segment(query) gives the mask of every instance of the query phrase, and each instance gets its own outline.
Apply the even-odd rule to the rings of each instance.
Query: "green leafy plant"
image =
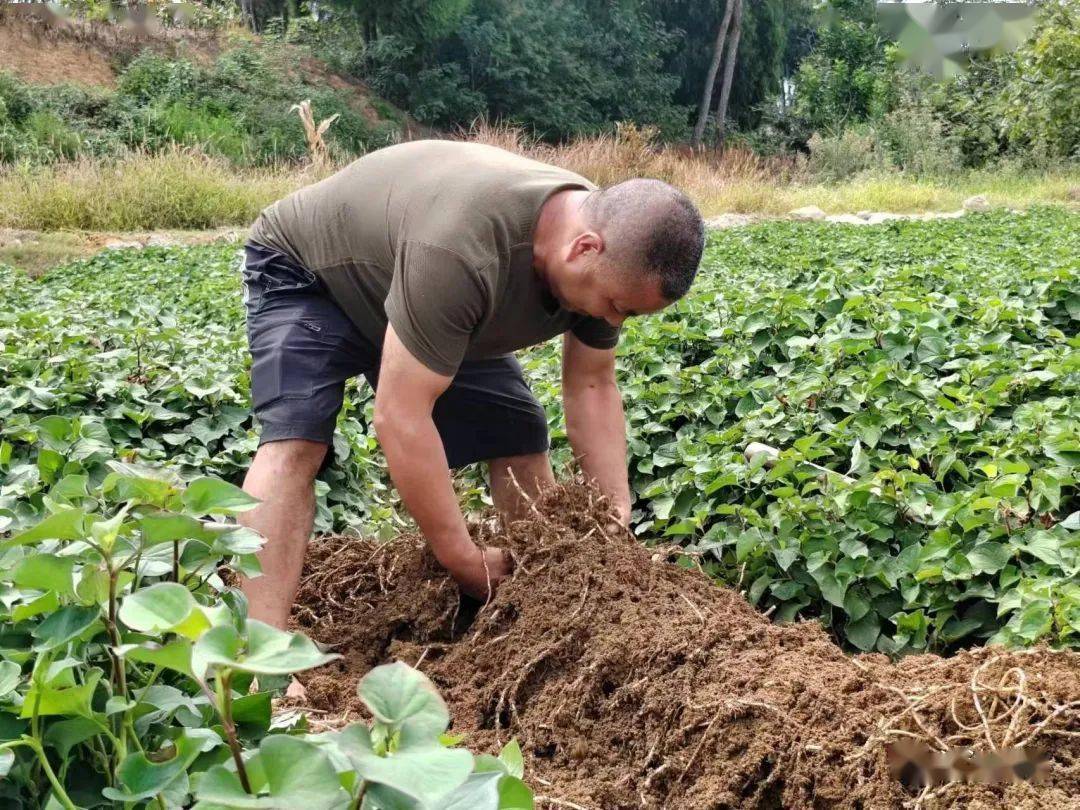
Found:
[[[874,228],[776,223],[714,234],[691,296],[669,311],[627,323],[617,368],[627,407],[634,526],[641,536],[683,544],[689,563],[740,589],[778,620],[819,616],[849,647],[896,653],[914,649],[950,649],[987,640],[1078,644],[1077,423],[1078,215],[1055,208],[1020,215],[1002,213],[931,222],[900,222]],[[100,483],[115,459],[166,467],[183,480],[212,475],[239,482],[257,442],[249,410],[243,313],[233,247],[112,251],[33,280],[0,268],[5,294],[0,309],[0,531],[19,532],[42,520],[76,475]],[[350,386],[335,438],[335,463],[318,484],[318,529],[393,534],[402,526],[369,425],[369,389]],[[570,459],[560,414],[559,347],[549,343],[522,357],[536,393],[548,409],[556,464]],[[771,469],[741,452],[752,441],[785,450]],[[479,471],[463,473],[460,486],[475,506],[483,493]],[[820,474],[808,461],[851,476],[855,484]]]
[[[82,473],[66,474],[41,497],[45,510],[36,523],[0,542],[0,586],[4,595],[0,621],[0,769],[5,777],[0,795],[23,806],[91,807],[113,805],[166,808],[194,805],[199,808],[297,806],[332,808],[442,807],[454,791],[466,791],[474,808],[532,808],[531,794],[521,781],[520,751],[510,747],[496,763],[441,744],[449,721],[448,709],[425,676],[400,663],[375,669],[361,682],[360,695],[376,717],[373,726],[356,725],[331,735],[305,735],[303,724],[282,727],[271,719],[272,681],[335,660],[302,634],[285,632],[247,617],[246,601],[222,580],[223,571],[256,576],[262,538],[228,519],[258,503],[232,484],[205,475],[185,483],[177,475],[113,460],[99,482]]]

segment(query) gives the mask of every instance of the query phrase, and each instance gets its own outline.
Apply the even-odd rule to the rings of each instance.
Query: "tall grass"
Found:
[[[912,179],[899,174],[869,174],[838,183],[816,182],[803,162],[795,159],[766,159],[744,150],[698,153],[679,147],[653,145],[649,132],[625,127],[616,134],[577,140],[560,146],[536,142],[512,127],[479,124],[460,137],[489,143],[573,170],[602,185],[637,176],[658,177],[686,190],[707,217],[726,212],[780,215],[800,206],[817,205],[828,212],[952,210],[971,194],[986,193],[993,204],[1022,207],[1035,203],[1078,202],[1080,168],[1050,173],[991,170],[958,174],[938,179]],[[264,206],[333,170],[290,165],[258,169],[239,169],[224,160],[180,147],[157,154],[137,152],[109,161],[82,158],[49,166],[0,168],[0,227],[36,230],[108,230],[197,229],[250,224]]]
[[[583,139],[559,146],[535,141],[518,128],[479,121],[460,137],[490,144],[575,171],[601,185],[641,176],[662,179],[684,190],[708,216],[728,212],[779,215],[801,206],[815,205],[832,214],[865,210],[903,212],[958,209],[966,197],[985,192],[993,204],[1022,207],[1035,203],[1075,201],[1080,184],[1080,165],[1054,173],[990,170],[964,172],[940,178],[911,178],[895,172],[870,172],[842,182],[826,183],[815,177],[805,159],[792,157],[764,158],[744,149],[696,152],[686,147],[653,144],[650,132],[629,127],[612,134]]]
[[[250,223],[266,204],[317,178],[310,170],[287,167],[264,169],[237,169],[224,160],[212,158],[194,150],[177,148],[157,154],[135,152],[115,161],[86,158],[40,167],[11,167],[0,169],[0,225],[31,230],[71,229],[100,230],[200,229]]]

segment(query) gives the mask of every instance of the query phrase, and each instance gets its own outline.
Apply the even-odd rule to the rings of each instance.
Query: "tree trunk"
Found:
[[[730,93],[741,33],[742,5],[742,0],[729,0],[737,5],[734,17],[734,22],[730,32],[728,45],[726,51],[725,72],[716,114],[718,147],[722,147],[725,139],[726,119]]]
[[[726,0],[724,14],[718,30],[711,63],[707,74],[702,96],[698,110],[698,116],[693,133],[691,144],[696,149],[700,147],[706,124],[709,109],[711,105],[716,75],[719,69],[722,58],[724,45],[731,19],[733,7],[737,0]]]

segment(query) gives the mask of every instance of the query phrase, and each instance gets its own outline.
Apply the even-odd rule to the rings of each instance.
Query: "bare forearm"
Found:
[[[630,500],[627,469],[626,431],[622,397],[613,381],[592,385],[581,385],[565,391],[564,396],[568,437],[584,473],[596,481],[602,491],[612,499],[625,524],[629,520]]]
[[[477,550],[469,535],[453,489],[447,461],[439,435],[430,416],[411,419],[404,416],[376,419],[376,431],[387,461],[391,476],[405,506],[416,521],[439,562],[450,569]]]

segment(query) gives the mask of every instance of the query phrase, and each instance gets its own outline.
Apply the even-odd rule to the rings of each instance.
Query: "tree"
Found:
[[[712,60],[708,70],[698,109],[698,115],[692,137],[692,146],[696,149],[700,147],[705,128],[712,99],[716,75],[720,67],[733,9],[738,0],[725,0],[725,11],[717,31]]]
[[[724,78],[721,90],[721,96],[718,104],[716,117],[718,136],[718,146],[722,146],[724,141],[728,105],[741,34],[743,0],[728,0],[737,4],[732,27],[729,34],[730,39],[728,44]]]

